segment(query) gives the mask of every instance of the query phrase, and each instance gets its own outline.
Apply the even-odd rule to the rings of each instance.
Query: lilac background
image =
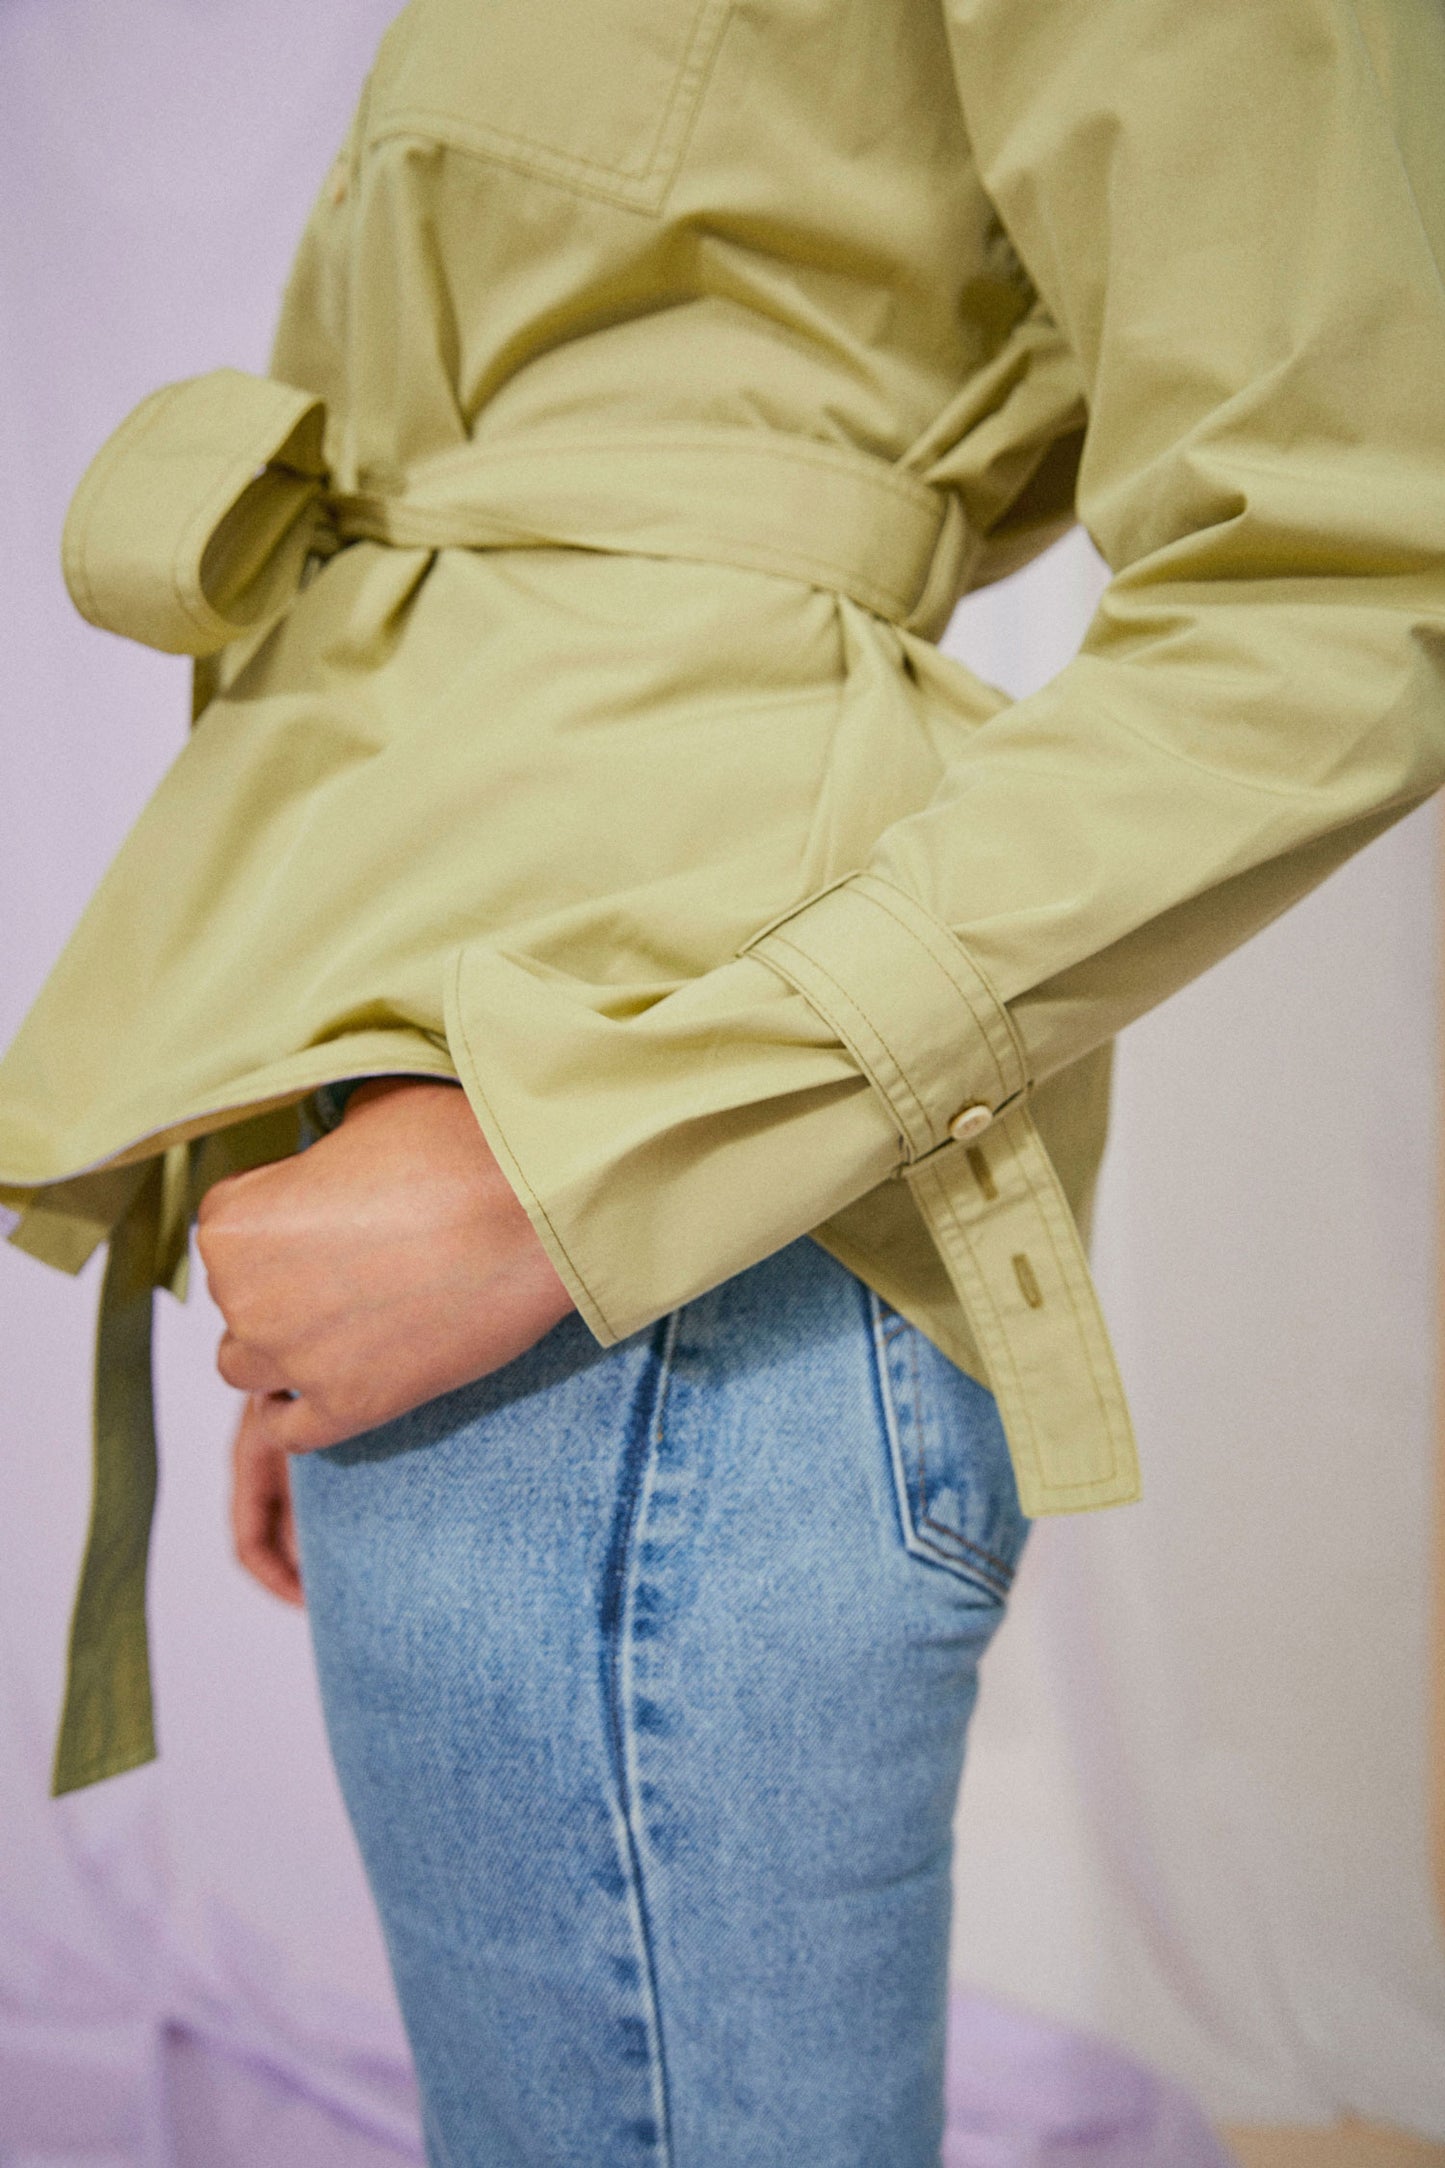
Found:
[[[1128,1035],[1098,1233],[1098,1270],[1143,1439],[1150,1495],[1143,1508],[1039,1529],[986,1679],[960,1821],[949,2168],[1212,2168],[1224,2158],[1166,2069],[1222,2117],[1329,2122],[1347,2110],[1445,2136],[1445,1976],[1428,1887],[1424,1819],[1428,1645],[1436,810],[1425,808],[1277,928]],[[225,1543],[225,1456],[232,1401],[210,1369],[217,1324],[203,1297],[159,1312],[163,1487],[153,1578],[163,1762],[56,1805],[44,1797],[70,1598],[85,1518],[93,1270],[81,1289],[0,1248],[5,1563],[0,1610],[0,2162],[7,2168],[357,2168],[418,2157],[410,2079],[379,1940],[324,1750],[303,1623],[242,1577]],[[0,0],[0,720],[0,1038],[12,1030],[116,845],[184,734],[182,667],[89,630],[70,612],[57,571],[66,497],[101,436],[155,383],[221,363],[261,366],[289,253],[392,0]],[[1100,573],[1078,540],[1002,592],[965,605],[951,637],[978,667],[1019,691],[1051,674],[1080,635]]]

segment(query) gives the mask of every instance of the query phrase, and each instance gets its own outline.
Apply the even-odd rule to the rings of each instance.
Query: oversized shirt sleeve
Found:
[[[459,958],[448,1023],[453,1052],[480,1118],[591,1328],[610,1342],[821,1223],[899,1169],[944,1146],[958,1110],[1013,1102],[1234,948],[1445,780],[1445,171],[1437,120],[1445,105],[1445,16],[1428,0],[951,0],[948,19],[959,95],[981,176],[1035,290],[1074,354],[1088,403],[1076,507],[1113,577],[1079,655],[1047,686],[976,729],[926,807],[885,830],[870,864],[757,934],[735,959],[643,1002],[483,941]]]

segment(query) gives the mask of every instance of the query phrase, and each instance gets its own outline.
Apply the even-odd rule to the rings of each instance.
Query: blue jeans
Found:
[[[941,2142],[952,1818],[980,1658],[996,1627],[1026,1530],[994,1401],[816,1245],[804,1239],[608,1352],[572,1316],[517,1362],[376,1431],[292,1464],[306,1592],[332,1749],[381,1918],[420,2082],[431,2162],[450,2168],[936,2168]]]

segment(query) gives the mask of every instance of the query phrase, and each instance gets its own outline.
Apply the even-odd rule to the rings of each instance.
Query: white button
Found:
[[[949,1134],[956,1142],[967,1143],[980,1135],[991,1125],[993,1118],[992,1110],[984,1103],[973,1103],[963,1108],[949,1124]]]

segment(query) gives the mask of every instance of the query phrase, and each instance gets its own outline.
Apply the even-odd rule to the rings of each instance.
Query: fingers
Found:
[[[226,1330],[217,1351],[216,1366],[224,1381],[238,1390],[253,1394],[281,1393],[291,1389],[281,1364],[274,1358],[237,1337],[234,1332]]]
[[[248,1401],[234,1442],[231,1523],[236,1555],[243,1568],[270,1592],[289,1604],[300,1606],[304,1598],[289,1479],[289,1461],[285,1450],[270,1443],[264,1435],[264,1402]]]
[[[283,1390],[254,1394],[250,1403],[252,1430],[259,1446],[287,1455],[315,1450],[342,1442],[362,1427],[356,1423],[338,1423],[326,1410],[310,1399]]]

